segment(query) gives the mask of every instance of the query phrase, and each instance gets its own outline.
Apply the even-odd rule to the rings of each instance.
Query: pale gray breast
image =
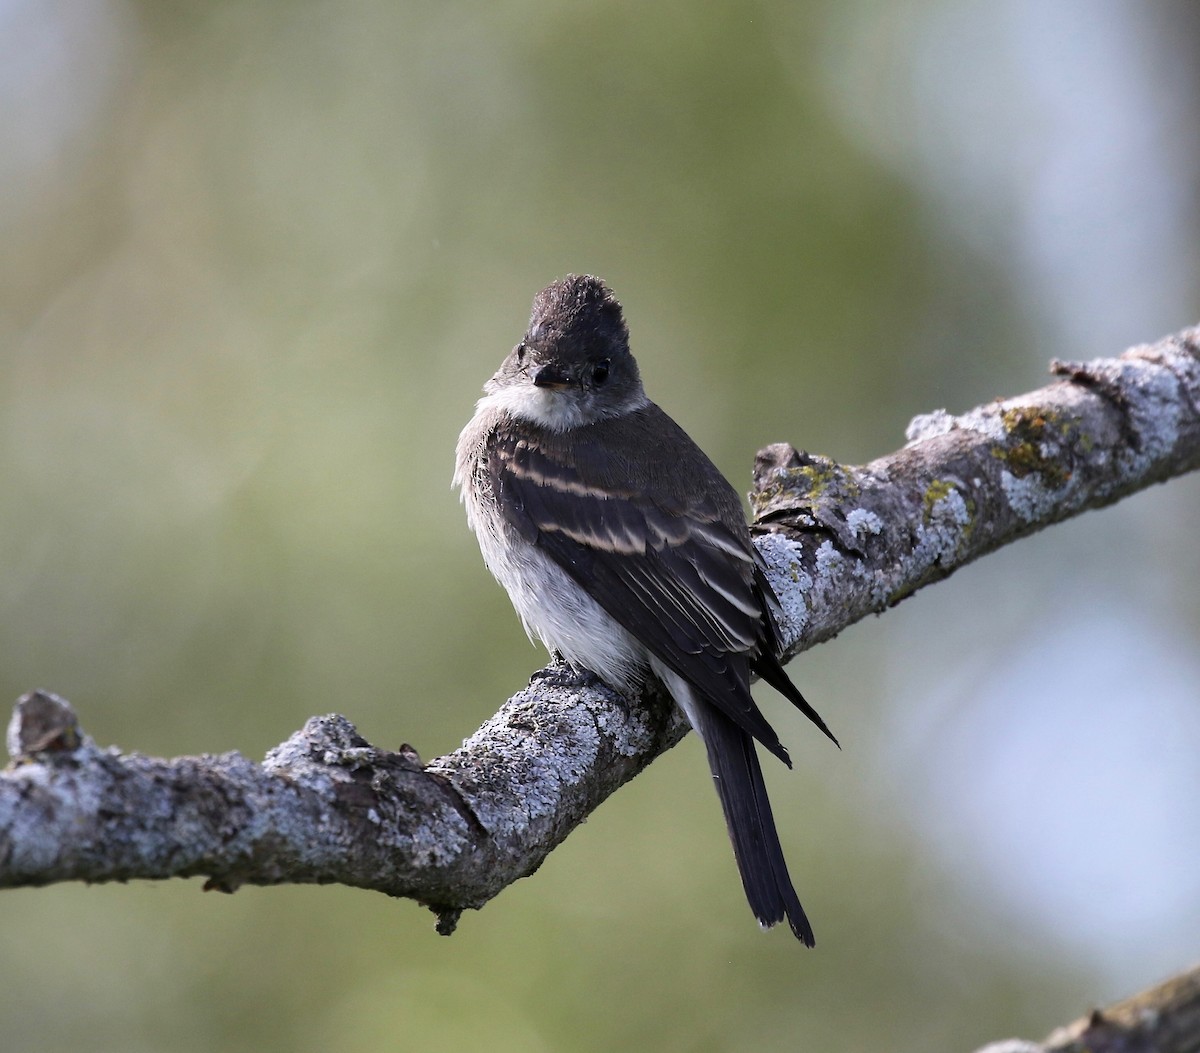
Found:
[[[573,665],[591,670],[617,689],[630,690],[640,682],[646,661],[644,648],[614,620],[559,566],[511,527],[499,511],[492,487],[492,476],[484,465],[496,421],[495,414],[486,412],[472,420],[459,436],[454,484],[460,488],[469,525],[475,533],[486,565],[508,594],[530,638],[539,638],[548,649],[557,651]]]

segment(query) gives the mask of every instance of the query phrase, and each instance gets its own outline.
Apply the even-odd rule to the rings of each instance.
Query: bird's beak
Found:
[[[573,381],[566,372],[556,364],[552,363],[540,366],[533,375],[533,384],[540,388],[547,388],[555,390],[561,390],[571,385]]]

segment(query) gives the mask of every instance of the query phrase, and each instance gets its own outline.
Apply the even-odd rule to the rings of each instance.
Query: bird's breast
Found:
[[[646,650],[587,594],[584,588],[535,544],[513,528],[501,511],[485,463],[488,455],[486,442],[476,442],[465,433],[459,445],[455,483],[460,486],[469,525],[475,533],[486,565],[508,594],[531,639],[536,638],[576,667],[589,669],[618,690],[630,691],[641,682],[646,665]]]

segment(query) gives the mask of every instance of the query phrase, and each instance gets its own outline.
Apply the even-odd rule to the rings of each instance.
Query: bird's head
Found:
[[[503,407],[508,413],[553,431],[563,431],[627,413],[647,404],[636,362],[629,350],[628,333],[620,304],[603,281],[593,276],[570,275],[546,287],[535,297],[528,330],[485,386],[489,403]]]

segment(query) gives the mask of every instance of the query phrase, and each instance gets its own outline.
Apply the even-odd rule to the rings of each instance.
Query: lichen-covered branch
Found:
[[[336,882],[416,899],[438,912],[440,931],[450,932],[463,908],[479,908],[510,883],[529,874],[605,798],[683,736],[686,727],[652,684],[636,699],[623,698],[589,677],[555,667],[541,672],[455,752],[424,765],[409,746],[393,753],[366,744],[343,716],[315,718],[258,764],[234,753],[164,760],[99,748],[80,731],[68,704],[39,691],[19,702],[9,733],[10,767],[0,774],[0,888],[72,880],[97,881],[204,875],[209,887],[231,890],[244,883]],[[790,655],[830,637],[866,614],[884,609],[980,555],[1052,523],[1195,468],[1200,462],[1200,328],[1111,359],[1053,368],[1061,380],[1041,390],[953,417],[941,411],[913,421],[905,448],[863,467],[847,467],[779,445],[759,453],[753,498],[760,547],[784,609],[783,627]]]
[[[417,900],[437,912],[439,932],[451,933],[463,908],[480,907],[516,879],[528,875],[602,800],[685,734],[685,726],[668,705],[633,706],[597,681],[561,668],[543,671],[453,754],[425,766],[407,744],[395,752],[373,748],[342,715],[315,717],[257,764],[236,753],[164,759],[100,748],[82,732],[71,704],[49,692],[35,691],[19,699],[7,732],[10,766],[0,774],[0,888],[79,880],[90,882],[205,876],[207,889],[233,892],[242,884],[339,883]]]
[[[1057,1029],[1041,1043],[1012,1040],[991,1044],[976,1053],[1198,1053],[1200,1049],[1200,965],[1125,1000],[1103,1009],[1096,1009],[1071,1025]]]
[[[761,548],[783,583],[787,636],[792,654],[829,638],[867,614],[883,610],[977,558],[1023,536],[1200,466],[1200,330],[1198,326],[1151,345],[1138,346],[1118,357],[1081,364],[1054,362],[1051,370],[1062,380],[1029,394],[987,404],[957,417],[940,410],[911,421],[905,448],[864,466],[845,466],[780,444],[758,453],[752,498]]]

